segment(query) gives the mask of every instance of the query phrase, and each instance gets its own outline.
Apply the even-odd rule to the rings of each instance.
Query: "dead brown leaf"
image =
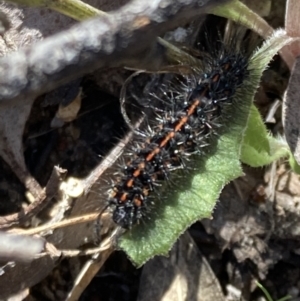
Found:
[[[203,255],[202,255],[188,232],[185,232],[170,252],[169,257],[158,256],[146,263],[143,270],[140,282],[138,301],[179,301],[183,300],[196,301],[224,301],[225,299],[220,285],[209,264]]]

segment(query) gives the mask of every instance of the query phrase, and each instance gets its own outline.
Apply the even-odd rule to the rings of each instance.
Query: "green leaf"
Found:
[[[289,150],[289,163],[292,169],[295,173],[300,174],[300,167],[296,160],[295,159],[287,144],[286,145],[286,146]]]
[[[279,137],[273,137],[268,133],[264,123],[258,110],[253,104],[251,108],[248,122],[242,147],[240,160],[244,163],[252,167],[261,167],[269,164],[282,158],[288,158],[290,166],[295,173],[300,174],[300,167],[294,158],[287,143],[283,138]]]
[[[275,138],[269,135],[260,114],[257,109],[253,104],[251,109],[248,123],[242,147],[241,157],[241,161],[246,164],[252,167],[259,167],[267,165],[281,158],[289,156],[289,151],[287,145],[284,141]]]
[[[274,32],[273,28],[260,16],[245,5],[241,2],[237,0],[232,0],[227,3],[213,7],[210,12],[218,16],[223,17],[236,22],[256,32],[263,37],[266,38]]]
[[[135,227],[120,237],[118,244],[127,254],[136,265],[140,266],[153,256],[167,253],[181,233],[195,221],[210,216],[220,193],[225,184],[239,176],[241,172],[239,158],[244,134],[253,97],[259,84],[262,73],[272,58],[282,46],[291,41],[282,30],[278,32],[251,56],[249,66],[249,80],[246,80],[241,89],[236,95],[232,105],[227,107],[227,111],[223,113],[223,125],[220,129],[219,136],[210,144],[208,155],[192,159],[194,171],[188,170],[171,184],[167,183],[160,194],[164,201],[157,201],[155,212],[148,221]],[[264,146],[267,149],[267,143],[263,134]]]
[[[243,116],[218,140],[213,152],[204,158],[198,158],[194,165],[199,173],[193,175],[187,174],[185,176],[191,178],[189,183],[188,179],[181,178],[182,183],[177,182],[175,187],[177,187],[176,192],[174,188],[168,191],[165,202],[158,202],[156,210],[156,216],[147,222],[134,228],[123,236],[120,242],[120,246],[139,267],[146,261],[155,255],[167,253],[180,234],[184,232],[187,227],[197,220],[210,216],[220,192],[225,184],[242,174],[239,159],[239,151],[242,140],[242,130],[246,126],[247,116],[247,110],[245,105]],[[251,96],[247,98],[250,106]]]

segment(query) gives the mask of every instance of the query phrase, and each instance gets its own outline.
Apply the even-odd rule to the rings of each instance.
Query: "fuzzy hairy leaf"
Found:
[[[239,160],[241,147],[253,97],[260,80],[262,73],[272,58],[281,47],[290,41],[283,31],[278,31],[251,57],[248,69],[250,73],[249,78],[243,85],[232,105],[227,108],[232,112],[223,115],[234,116],[234,121],[230,118],[224,118],[224,125],[221,130],[215,145],[211,145],[210,152],[204,157],[200,157],[197,162],[194,157],[196,173],[186,173],[184,179],[167,189],[166,201],[157,203],[155,218],[151,218],[143,224],[139,225],[126,233],[120,238],[119,243],[120,248],[124,250],[135,264],[139,266],[155,255],[167,253],[180,234],[184,232],[193,222],[202,218],[210,216],[220,193],[225,184],[242,174]]]

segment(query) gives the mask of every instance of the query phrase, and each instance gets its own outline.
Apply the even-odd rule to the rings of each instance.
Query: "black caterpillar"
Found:
[[[162,106],[156,113],[157,117],[151,129],[144,133],[144,139],[132,149],[130,158],[119,171],[113,182],[113,188],[109,191],[108,205],[113,211],[113,221],[122,228],[128,229],[138,223],[154,207],[156,196],[155,191],[162,181],[170,180],[175,170],[185,168],[185,159],[194,154],[203,155],[203,148],[209,146],[210,137],[219,125],[218,120],[222,113],[224,105],[231,104],[236,91],[247,77],[248,60],[241,54],[227,54],[223,52],[219,58],[208,64],[207,71],[198,76],[189,79],[187,93],[173,93],[161,102]]]

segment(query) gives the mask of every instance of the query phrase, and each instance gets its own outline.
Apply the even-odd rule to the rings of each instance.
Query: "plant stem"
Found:
[[[78,21],[82,21],[96,16],[102,15],[106,15],[106,13],[102,11],[97,9],[90,5],[79,0],[10,0],[8,1],[19,5],[34,6],[51,8],[52,9],[70,17]]]

